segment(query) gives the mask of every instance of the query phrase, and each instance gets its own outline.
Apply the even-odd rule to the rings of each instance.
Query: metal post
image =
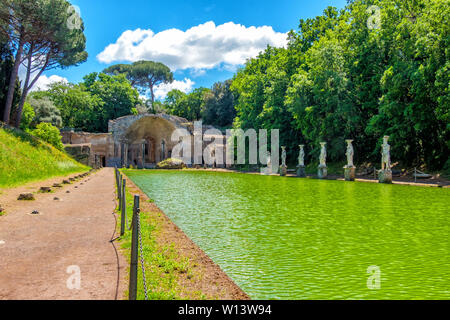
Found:
[[[126,220],[125,222],[126,216],[126,181],[127,180],[123,179],[122,188],[122,199],[121,204],[122,202],[121,213],[121,231],[120,235],[123,236],[125,233],[125,226]]]
[[[138,232],[139,232],[138,228],[139,202],[139,196],[135,195],[134,198],[133,219],[132,224],[132,234],[131,255],[130,272],[129,295],[129,300],[136,300],[137,296],[137,286],[138,264]]]

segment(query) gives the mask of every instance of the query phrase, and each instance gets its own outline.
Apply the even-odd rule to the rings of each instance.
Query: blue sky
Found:
[[[82,65],[64,70],[57,69],[48,71],[40,82],[43,86],[47,82],[61,77],[75,83],[81,81],[83,76],[91,72],[99,72],[111,64],[124,63],[145,59],[159,61],[168,64],[174,72],[176,83],[170,87],[160,88],[159,95],[161,99],[166,91],[174,87],[185,91],[202,86],[211,87],[214,82],[229,79],[245,59],[254,55],[269,43],[276,46],[282,46],[285,38],[283,34],[292,29],[296,30],[300,19],[320,15],[327,6],[344,7],[347,0],[281,0],[275,1],[257,0],[246,0],[210,1],[202,0],[166,1],[132,0],[70,0],[72,4],[80,8],[85,27],[89,60]]]

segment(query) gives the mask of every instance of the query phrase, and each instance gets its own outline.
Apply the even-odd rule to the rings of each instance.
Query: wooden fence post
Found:
[[[121,211],[122,207],[122,183],[123,179],[121,174],[119,172],[118,182],[119,180],[118,185],[119,193],[118,191],[119,202],[119,208]]]
[[[120,199],[120,188],[119,177],[119,173],[117,167],[115,167],[115,176],[116,180],[117,194],[118,199]]]
[[[133,216],[132,223],[132,234],[131,255],[130,272],[129,295],[129,300],[137,300],[137,287],[138,265],[138,247],[139,243],[138,242],[139,237],[138,222],[139,216],[138,218],[139,213],[140,199],[138,195],[135,195],[134,198]]]
[[[123,179],[122,185],[122,189],[121,196],[122,194],[121,201],[121,206],[122,204],[121,211],[121,231],[120,235],[122,236],[125,234],[126,212],[126,208],[127,204],[126,199],[126,181],[127,180]]]

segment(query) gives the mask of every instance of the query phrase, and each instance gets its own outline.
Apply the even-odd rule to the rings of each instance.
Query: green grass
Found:
[[[156,218],[162,214],[159,212],[151,212],[141,211],[141,221],[143,248],[149,300],[207,299],[203,293],[197,291],[191,292],[180,285],[180,280],[182,277],[194,282],[198,275],[194,274],[193,269],[195,266],[188,258],[180,256],[173,244],[163,245],[157,242],[163,224]],[[120,240],[122,250],[129,263],[131,252],[131,231],[126,230],[125,234]],[[131,226],[134,196],[127,187],[126,195],[128,226]],[[142,271],[141,266],[139,261],[138,272],[138,291],[137,300],[145,300]],[[121,215],[118,209],[118,231],[120,231]],[[126,275],[129,276],[129,267]]]
[[[88,170],[89,168],[77,162],[65,153],[58,150],[52,146],[24,132],[15,129],[3,128],[0,123],[0,188],[9,188],[18,186],[30,182],[42,180],[57,176],[61,176]]]

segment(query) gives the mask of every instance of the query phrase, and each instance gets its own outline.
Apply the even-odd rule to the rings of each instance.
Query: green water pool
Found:
[[[338,181],[327,181],[232,173],[189,171],[127,171],[127,175],[200,247],[253,299],[450,299],[449,219],[450,190],[446,189]],[[373,275],[367,271],[372,266],[381,273]]]

